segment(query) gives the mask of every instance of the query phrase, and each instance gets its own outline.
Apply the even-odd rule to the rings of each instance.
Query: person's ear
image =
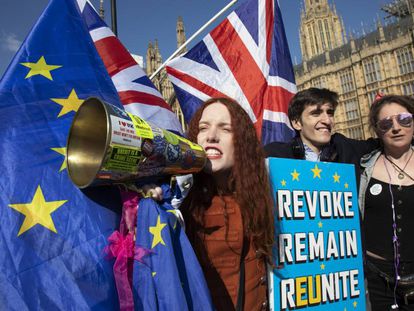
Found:
[[[302,129],[302,125],[300,120],[293,120],[292,123],[293,128],[298,131],[301,131]]]

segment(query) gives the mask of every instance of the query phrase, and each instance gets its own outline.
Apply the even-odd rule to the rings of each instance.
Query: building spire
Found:
[[[347,40],[345,30],[342,19],[337,13],[335,2],[331,7],[329,4],[328,0],[305,0],[305,12],[301,13],[300,30],[300,36],[302,55],[302,59],[310,60],[310,59],[327,51],[329,51],[344,44]]]
[[[385,36],[384,29],[382,25],[380,17],[377,14],[377,27],[379,40],[380,42],[384,42],[385,40]]]
[[[348,42],[346,30],[343,18],[341,15],[340,20],[341,26],[342,28],[343,40],[345,44]]]
[[[183,19],[180,15],[177,20],[176,32],[177,42],[177,48],[181,47],[185,42],[186,40],[185,28],[184,27]],[[184,48],[183,52],[188,51],[186,50],[188,49]]]
[[[146,56],[146,70],[147,75],[150,75],[155,71],[154,66],[155,68],[154,59],[155,59],[153,46],[151,40],[148,45]]]
[[[350,41],[351,53],[353,53],[357,52],[356,45],[354,38],[354,36],[352,32],[350,32]]]
[[[99,16],[100,16],[103,21],[104,19],[104,0],[100,0]]]
[[[332,6],[334,15],[337,15],[336,5],[334,1],[332,1]]]
[[[327,6],[329,6],[328,1],[329,0],[305,0],[305,10],[308,10],[306,11],[313,9],[318,6],[322,7]]]
[[[155,70],[162,65],[162,57],[160,52],[158,43],[158,39],[155,39],[154,48],[155,57],[155,61],[156,65],[155,66]]]

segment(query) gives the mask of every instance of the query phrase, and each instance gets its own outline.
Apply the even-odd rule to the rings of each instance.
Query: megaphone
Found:
[[[78,110],[72,122],[67,143],[67,169],[70,178],[75,185],[80,188],[91,186],[133,182],[143,177],[154,176],[187,174],[201,171],[206,162],[206,156],[202,147],[180,136],[158,127],[113,105],[104,102],[98,98],[92,97],[84,101]]]

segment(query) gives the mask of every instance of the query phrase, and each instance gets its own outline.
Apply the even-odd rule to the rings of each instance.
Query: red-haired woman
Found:
[[[195,114],[189,125],[188,138],[202,146],[206,151],[208,162],[203,172],[195,175],[193,187],[180,208],[184,215],[187,233],[203,269],[215,306],[219,310],[258,310],[267,309],[266,263],[271,261],[274,232],[271,192],[263,152],[252,122],[247,114],[237,102],[227,98],[212,98],[204,103]]]

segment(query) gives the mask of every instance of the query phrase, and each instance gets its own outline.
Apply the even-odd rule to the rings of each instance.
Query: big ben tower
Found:
[[[305,9],[301,11],[300,40],[303,61],[307,61],[317,55],[322,54],[346,43],[346,36],[342,21],[338,15],[337,16],[335,5],[330,7],[327,0],[304,0]]]

